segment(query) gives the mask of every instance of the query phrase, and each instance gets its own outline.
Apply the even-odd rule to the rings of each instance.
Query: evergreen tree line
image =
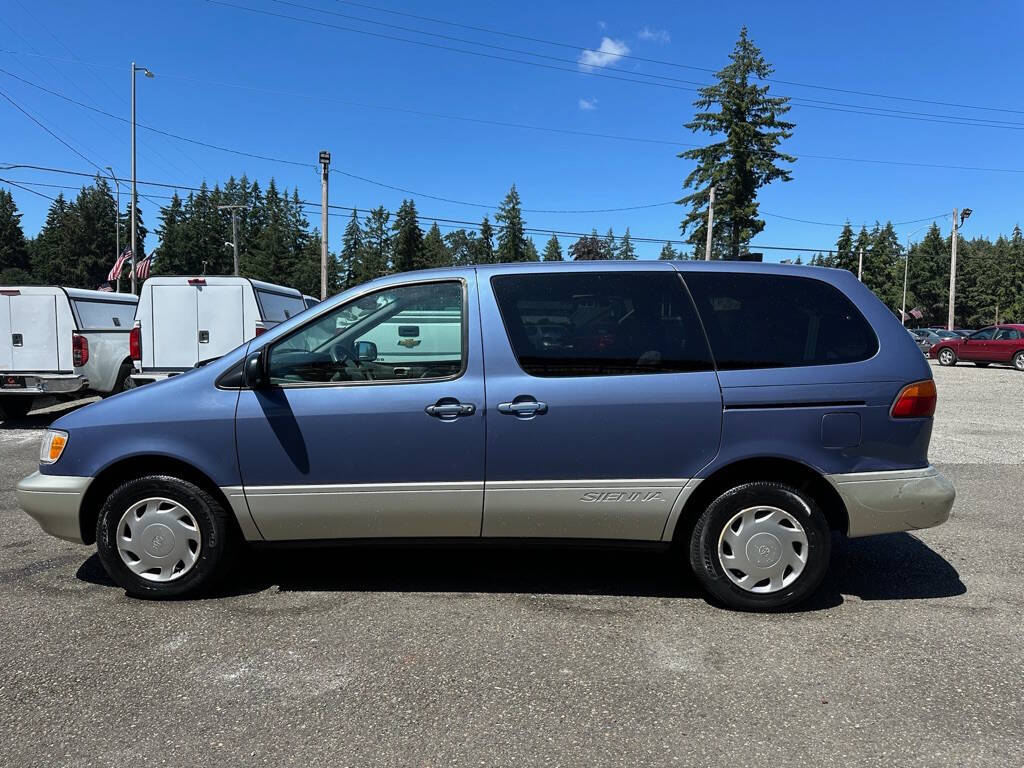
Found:
[[[863,249],[862,281],[898,316],[902,305],[905,266],[907,275],[906,311],[918,310],[922,316],[908,319],[909,326],[946,324],[948,315],[951,239],[942,235],[934,222],[921,241],[910,245],[908,262],[907,251],[900,242],[890,221],[883,225],[876,223],[870,231],[864,225],[856,235],[849,223],[844,226],[837,240],[835,251],[813,256],[809,264],[846,269],[857,275],[860,254]],[[977,327],[997,322],[1024,322],[1024,237],[1019,226],[1015,226],[1009,238],[1001,235],[994,241],[983,237],[958,240],[956,324],[962,327]]]

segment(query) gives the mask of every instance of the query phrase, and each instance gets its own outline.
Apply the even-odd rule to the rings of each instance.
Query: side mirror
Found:
[[[374,342],[366,341],[358,341],[355,345],[356,360],[359,362],[372,362],[376,360],[378,356],[377,346]]]
[[[253,390],[264,389],[269,387],[270,382],[267,370],[265,350],[261,349],[248,355],[245,361],[244,368],[245,385]]]

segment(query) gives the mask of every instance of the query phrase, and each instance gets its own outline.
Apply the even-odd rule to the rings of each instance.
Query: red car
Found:
[[[934,345],[929,352],[930,357],[938,360],[940,365],[951,366],[959,362],[973,362],[981,368],[993,363],[1008,364],[1024,372],[1024,324],[1001,324],[984,328],[962,339],[948,339]]]

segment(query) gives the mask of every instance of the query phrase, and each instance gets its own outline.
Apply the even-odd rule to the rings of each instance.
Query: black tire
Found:
[[[34,398],[32,396],[18,395],[0,397],[0,419],[20,419],[25,417],[32,408]]]
[[[96,537],[98,553],[105,570],[116,583],[123,587],[129,596],[152,599],[165,599],[197,596],[213,587],[228,571],[234,554],[239,548],[235,525],[228,511],[206,491],[190,482],[170,476],[152,475],[128,481],[112,492],[101,508],[97,522]],[[186,572],[170,581],[151,581],[131,571],[122,559],[116,543],[117,530],[122,518],[132,505],[152,497],[169,499],[185,508],[194,518],[201,538],[196,561]]]
[[[983,368],[987,367],[991,364],[988,362],[975,362],[974,364],[978,367]]]
[[[812,594],[820,584],[828,569],[831,545],[831,535],[827,520],[814,500],[795,488],[776,482],[751,482],[728,490],[711,503],[697,521],[690,539],[690,565],[697,579],[715,600],[729,608],[746,611],[775,611],[791,608]],[[728,524],[742,511],[761,505],[774,507],[784,511],[799,523],[806,537],[806,562],[796,578],[776,591],[759,593],[750,591],[738,585],[727,575],[719,554],[719,545]],[[778,546],[787,546],[777,540]]]
[[[940,350],[937,356],[939,364],[945,366],[956,366],[958,359],[955,351],[948,347]]]
[[[131,378],[133,368],[130,363],[124,363],[119,370],[115,382],[114,387],[110,393],[104,396],[108,397],[128,390],[134,388],[134,384]]]
[[[1012,363],[1015,369],[1024,372],[1024,350],[1016,353],[1012,359]]]

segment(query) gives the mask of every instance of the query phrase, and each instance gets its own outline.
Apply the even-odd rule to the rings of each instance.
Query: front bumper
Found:
[[[956,496],[954,486],[932,466],[920,469],[828,475],[829,481],[833,484],[846,506],[849,520],[848,537],[854,537],[921,529],[936,526],[948,520]]]
[[[38,522],[44,531],[53,536],[76,543],[83,543],[80,526],[79,515],[82,499],[93,478],[86,477],[51,475],[42,475],[38,471],[18,482],[16,489],[16,495],[20,507]]]
[[[64,394],[76,392],[86,389],[88,385],[88,379],[82,375],[64,374],[13,374],[25,380],[25,386],[11,389],[0,389],[0,397],[7,395],[23,395]]]

